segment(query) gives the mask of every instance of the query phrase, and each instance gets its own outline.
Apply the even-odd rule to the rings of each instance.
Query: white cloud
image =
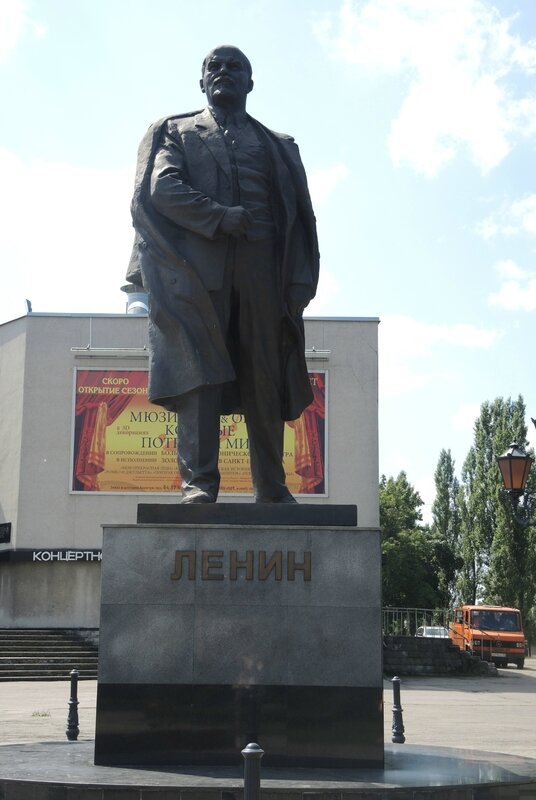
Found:
[[[408,454],[396,447],[393,447],[392,441],[389,441],[389,448],[383,455],[382,461],[387,465],[386,469],[381,470],[382,474],[393,475],[397,475],[402,471],[406,471],[408,464]]]
[[[337,163],[331,167],[321,170],[316,170],[311,173],[308,179],[309,188],[314,206],[322,205],[330,196],[334,192],[338,185],[348,177],[349,171],[344,163]]]
[[[0,63],[7,60],[18,44],[26,29],[30,29],[33,35],[37,38],[42,38],[46,33],[47,29],[45,25],[35,20],[30,19],[27,14],[27,5],[25,0],[1,0],[0,5]]]
[[[511,214],[514,220],[518,220],[520,225],[523,230],[532,234],[536,234],[536,194],[531,194],[513,203],[511,209]]]
[[[480,412],[480,405],[477,403],[467,403],[459,406],[453,416],[451,421],[453,430],[459,432],[472,431],[476,420],[479,416]]]
[[[503,278],[517,279],[521,279],[525,276],[525,272],[511,259],[498,261],[495,265],[495,269]]]
[[[32,32],[36,39],[42,39],[46,35],[48,31],[48,27],[44,24],[36,20],[29,20],[30,25]]]
[[[480,222],[477,226],[477,232],[485,239],[489,239],[500,234],[506,236],[517,235],[521,233],[526,233],[530,235],[536,235],[536,194],[528,194],[522,198],[512,202],[505,203],[495,212]]]
[[[333,302],[341,293],[341,287],[335,273],[323,268],[320,271],[319,282],[316,296],[307,308],[306,312],[306,316],[321,316],[326,314],[328,309],[333,306]]]
[[[397,352],[420,356],[430,354],[435,346],[442,343],[469,348],[487,348],[493,345],[498,339],[500,335],[497,331],[479,328],[473,325],[462,323],[451,325],[424,322],[413,318],[395,315],[382,318],[380,329],[389,339],[391,345]]]
[[[422,518],[422,524],[427,524],[431,525],[433,523],[432,506],[435,499],[436,491],[435,481],[433,476],[424,476],[419,478],[415,481],[414,486],[424,503],[424,505],[420,507]]]
[[[129,209],[133,183],[132,170],[87,169],[60,162],[24,161],[5,149],[0,149],[0,217],[3,222],[0,232],[0,243],[6,268],[2,294],[2,319],[8,319],[22,314],[24,297],[32,301],[34,311],[123,311],[119,289],[124,281],[132,238]]]
[[[318,18],[317,34],[335,58],[365,69],[403,77],[404,100],[388,137],[389,152],[395,165],[406,163],[419,172],[432,176],[461,151],[466,151],[477,167],[485,173],[501,162],[513,147],[517,136],[532,134],[536,129],[533,97],[515,97],[510,79],[517,73],[533,74],[536,69],[536,42],[524,42],[511,31],[511,18],[502,17],[497,9],[483,0],[466,0],[454,3],[450,0],[344,0],[338,12],[328,13]]]
[[[496,236],[500,229],[498,223],[494,222],[493,217],[489,217],[477,224],[476,229],[477,234],[483,238],[484,240],[488,240]]]
[[[439,384],[451,383],[456,378],[450,372],[437,367],[445,360],[436,357],[442,346],[484,349],[491,347],[501,335],[498,331],[480,328],[467,324],[444,325],[419,321],[408,317],[399,316],[383,317],[379,329],[380,389],[381,397],[397,396],[420,388],[433,382]]]
[[[25,20],[25,5],[23,0],[5,0],[0,5],[0,62],[5,61],[15,48],[23,31]]]
[[[532,273],[522,270],[512,259],[495,263],[495,269],[503,280],[499,290],[489,296],[488,301],[490,305],[497,306],[509,311],[531,311],[536,310],[536,273]]]

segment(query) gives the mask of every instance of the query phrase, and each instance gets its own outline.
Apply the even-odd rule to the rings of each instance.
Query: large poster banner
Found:
[[[176,458],[176,415],[150,403],[147,398],[148,370],[110,369],[79,369],[75,370],[71,492],[99,493],[160,493],[179,492],[180,486]],[[326,371],[309,372],[314,399],[299,419],[285,424],[284,463],[289,489],[293,494],[326,495]],[[250,473],[247,430],[243,414],[221,416],[220,433],[220,448],[221,494],[252,494]]]

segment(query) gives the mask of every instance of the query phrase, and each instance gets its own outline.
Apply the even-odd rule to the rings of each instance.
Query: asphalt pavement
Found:
[[[403,677],[401,684],[401,699],[407,744],[450,747],[508,754],[536,758],[536,658],[529,658],[523,671],[512,666],[498,670],[498,677]],[[70,689],[70,682],[0,682],[0,744],[65,741]],[[94,739],[96,694],[97,681],[81,681],[78,686],[79,742]],[[387,679],[384,683],[385,722],[385,741],[390,744],[392,717],[392,685]]]
[[[525,669],[519,670],[514,666],[498,669],[497,676],[453,677],[405,677],[401,679],[401,700],[406,740],[410,744],[471,749],[536,758],[536,657],[525,660]],[[392,707],[392,691],[388,681],[384,681],[384,694],[385,742],[391,741]]]

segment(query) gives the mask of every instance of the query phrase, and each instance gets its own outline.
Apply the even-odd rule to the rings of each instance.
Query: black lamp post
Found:
[[[504,487],[509,494],[512,504],[515,519],[523,528],[535,523],[531,519],[531,498],[525,487],[534,459],[526,453],[523,447],[517,443],[512,443],[506,452],[496,458],[501,472]]]

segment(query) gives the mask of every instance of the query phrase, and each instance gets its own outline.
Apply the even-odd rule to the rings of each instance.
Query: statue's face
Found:
[[[253,87],[253,83],[248,65],[242,53],[238,49],[230,47],[222,47],[214,50],[208,55],[205,61],[202,78],[200,82],[202,91],[206,94],[210,105],[233,109],[245,107],[246,97]]]

